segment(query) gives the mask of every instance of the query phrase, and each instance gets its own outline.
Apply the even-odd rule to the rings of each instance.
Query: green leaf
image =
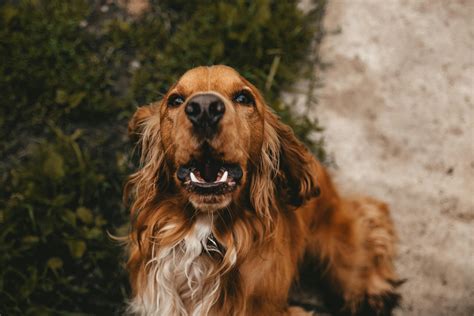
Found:
[[[18,15],[18,11],[14,6],[10,5],[6,4],[8,5],[4,5],[0,10],[0,15],[3,19],[5,25],[8,25],[12,19]]]
[[[22,238],[22,242],[27,243],[37,243],[39,241],[39,237],[37,236],[29,235],[27,235]]]
[[[75,258],[81,258],[85,252],[87,248],[86,244],[84,241],[80,240],[70,240],[67,242],[71,255]]]
[[[49,235],[54,232],[55,226],[53,222],[49,219],[44,219],[43,217],[43,220],[39,222],[39,226],[41,231],[42,236],[45,237]]]
[[[85,238],[90,239],[96,239],[102,236],[103,234],[102,230],[96,227],[93,227],[93,228],[85,230]]]
[[[78,106],[84,98],[85,98],[86,94],[85,92],[79,92],[74,94],[69,97],[69,108],[74,108]]]
[[[91,224],[94,220],[94,217],[92,212],[90,209],[83,207],[79,207],[76,211],[77,217],[83,222],[87,224]]]
[[[47,262],[47,266],[52,270],[57,270],[63,267],[63,262],[61,258],[57,257],[51,257]]]
[[[95,221],[95,225],[99,227],[101,227],[107,224],[107,222],[103,217],[102,215],[98,215],[97,217],[96,215]]]
[[[63,157],[56,152],[52,150],[50,150],[46,159],[43,165],[43,170],[44,174],[54,180],[59,180],[63,178],[65,174]]]
[[[61,89],[57,89],[56,92],[55,101],[60,104],[65,104],[68,100],[68,96],[66,91]]]
[[[61,217],[68,223],[72,226],[76,226],[76,213],[68,209],[67,209],[65,210],[64,210],[62,215]]]

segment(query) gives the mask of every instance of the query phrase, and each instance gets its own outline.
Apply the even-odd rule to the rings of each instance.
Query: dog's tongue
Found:
[[[217,165],[217,163],[211,161],[207,161],[204,165],[202,170],[200,170],[201,177],[207,182],[214,182],[217,178],[218,173],[221,167]]]

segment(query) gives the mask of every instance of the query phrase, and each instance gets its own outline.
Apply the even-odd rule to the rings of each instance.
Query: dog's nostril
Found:
[[[191,102],[187,104],[185,108],[185,112],[189,118],[193,119],[197,119],[201,113],[201,105],[195,102]]]
[[[210,104],[209,107],[209,115],[213,122],[216,122],[221,118],[225,111],[225,107],[223,103],[219,100],[220,101],[215,101]]]

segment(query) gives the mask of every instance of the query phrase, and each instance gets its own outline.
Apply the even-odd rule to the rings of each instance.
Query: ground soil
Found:
[[[399,255],[396,265],[400,276],[409,280],[401,288],[404,303],[396,315],[474,315],[474,1],[448,0],[331,0],[328,7],[325,23],[327,31],[341,31],[325,37],[320,53],[323,59],[333,65],[320,74],[325,86],[317,92],[321,103],[313,111],[324,127],[328,151],[334,155],[337,166],[331,170],[342,191],[369,194],[390,203],[393,218],[400,238]]]

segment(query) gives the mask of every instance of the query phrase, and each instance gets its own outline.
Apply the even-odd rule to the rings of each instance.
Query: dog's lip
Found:
[[[178,167],[177,176],[180,181],[192,180],[193,182],[210,184],[211,183],[228,182],[229,179],[240,180],[243,175],[242,169],[238,163],[231,163],[214,160],[209,160],[201,162],[196,160],[193,160],[186,164]],[[223,177],[225,181],[222,181]]]
[[[177,171],[177,177],[188,191],[195,193],[204,195],[213,194],[215,195],[222,194],[233,191],[236,187],[243,175],[242,169],[239,164],[229,163],[225,163],[217,161],[207,161],[203,162],[193,161],[185,165],[180,166]]]

